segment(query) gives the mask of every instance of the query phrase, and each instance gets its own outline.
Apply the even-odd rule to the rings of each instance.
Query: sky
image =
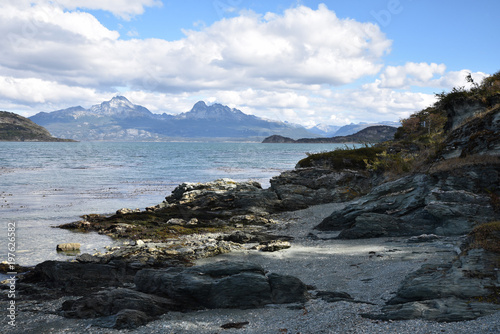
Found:
[[[470,72],[476,82],[500,70],[499,58],[500,0],[354,0],[350,1],[222,0],[0,0],[0,110],[15,112],[27,117],[42,111],[48,112],[79,105],[86,108],[121,95],[155,113],[176,114],[189,111],[196,102],[220,103],[263,118],[312,126],[317,124],[340,125],[362,122],[397,121],[433,104],[437,93],[466,85],[465,76]]]

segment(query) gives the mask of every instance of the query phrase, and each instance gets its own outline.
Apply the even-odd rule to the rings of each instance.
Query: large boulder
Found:
[[[304,302],[309,299],[306,285],[296,278],[274,274],[267,275],[261,266],[245,262],[227,262],[223,261],[211,264],[183,269],[177,268],[171,268],[163,270],[152,270],[146,269],[138,272],[135,278],[136,287],[140,291],[165,297],[171,299],[188,308],[196,309],[203,308],[250,308],[259,307],[271,303],[281,303]]]

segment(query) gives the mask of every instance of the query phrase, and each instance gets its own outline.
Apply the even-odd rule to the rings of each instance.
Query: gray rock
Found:
[[[339,238],[347,239],[358,238],[366,238],[386,236],[414,236],[424,234],[451,235],[460,235],[468,233],[477,223],[483,223],[500,218],[499,212],[495,211],[489,195],[476,193],[478,189],[487,189],[483,184],[489,179],[489,187],[498,187],[500,170],[495,167],[486,168],[481,165],[475,168],[457,169],[454,174],[440,173],[430,175],[422,174],[410,175],[394,181],[385,183],[376,187],[367,195],[351,203],[341,210],[333,213],[322,221],[316,228],[320,230],[340,230]]]
[[[414,243],[431,242],[436,240],[440,240],[438,239],[442,238],[434,234],[421,234],[423,235],[415,236],[414,236],[410,238],[405,242],[410,243]]]
[[[228,179],[220,179],[212,182],[202,183],[183,183],[174,189],[171,195],[165,198],[169,208],[170,206],[178,206],[183,215],[186,220],[196,216],[210,217],[210,215],[217,217],[231,217],[239,215],[252,215],[262,216],[281,209],[281,204],[275,193],[269,190],[264,190],[258,182],[251,181],[245,182],[238,182]]]
[[[462,253],[457,259],[446,265],[430,264],[423,265],[420,269],[405,278],[397,292],[395,297],[388,301],[386,306],[381,310],[381,314],[364,314],[367,318],[386,320],[397,320],[420,319],[439,321],[461,321],[474,319],[500,310],[500,305],[487,303],[478,301],[498,300],[498,290],[500,286],[500,275],[498,269],[498,254],[480,249],[470,249]]]
[[[151,319],[147,314],[141,311],[135,310],[125,309],[120,311],[114,315],[95,319],[92,323],[97,326],[106,328],[125,329],[134,329],[143,325],[147,324]]]
[[[365,172],[351,170],[335,171],[330,169],[312,168],[303,168],[284,172],[270,180],[271,185],[270,189],[276,193],[285,208],[289,210],[294,210],[306,208],[311,205],[314,205],[333,202],[343,202],[365,194],[370,190],[373,185],[374,180],[370,174]]]
[[[274,273],[272,273],[267,276],[268,278],[272,293],[272,297],[273,303],[279,304],[292,303],[305,303],[310,297],[307,291],[307,286],[301,281],[297,277],[281,275]]]
[[[148,269],[138,272],[135,278],[136,287],[140,291],[166,297],[173,300],[187,308],[197,309],[202,308],[245,308],[260,307],[268,303],[302,302],[307,294],[307,287],[297,279],[291,278],[285,278],[278,275],[266,276],[262,267],[246,262],[229,262],[223,261],[207,265],[188,268],[171,268],[164,270],[152,270]]]
[[[79,251],[81,247],[81,244],[79,243],[63,243],[57,245],[56,248],[57,251],[67,252],[68,251]]]
[[[118,262],[113,264],[112,263],[104,264],[91,261],[87,263],[73,262],[46,261],[37,265],[33,271],[22,280],[26,283],[37,283],[49,288],[70,294],[83,295],[88,293],[91,289],[109,286],[119,286],[129,282],[133,282],[135,271]]]
[[[382,314],[376,314],[370,313],[361,315],[367,318],[386,321],[391,320],[403,320],[422,319],[441,322],[445,322],[464,321],[476,319],[479,317],[491,314],[499,310],[500,308],[498,305],[468,301],[451,297],[452,298],[435,299],[396,305],[389,305],[382,308]]]
[[[291,244],[287,241],[279,240],[272,240],[274,241],[270,241],[264,242],[255,247],[255,249],[266,252],[273,252],[281,250],[290,248]]]
[[[62,308],[64,317],[77,318],[96,318],[115,315],[124,310],[135,310],[145,313],[148,317],[152,317],[160,315],[170,311],[178,311],[182,309],[182,306],[166,298],[161,297],[144,293],[129,289],[119,288],[98,292],[76,300],[69,300],[63,303]]]

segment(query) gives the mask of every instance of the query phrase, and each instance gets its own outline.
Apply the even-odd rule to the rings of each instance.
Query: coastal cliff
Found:
[[[56,138],[51,135],[48,130],[36,124],[30,120],[14,113],[4,111],[0,111],[0,141],[26,141],[49,142],[74,142],[74,140]]]

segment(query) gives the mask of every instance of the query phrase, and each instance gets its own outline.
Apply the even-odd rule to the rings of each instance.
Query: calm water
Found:
[[[265,187],[269,187],[269,179],[284,170],[293,169],[298,160],[306,157],[306,152],[320,152],[334,149],[339,144],[269,144],[247,143],[110,143],[106,142],[56,143],[12,143],[0,142],[0,235],[0,261],[7,260],[7,223],[16,223],[17,264],[32,265],[48,259],[63,259],[64,255],[57,254],[55,248],[58,243],[69,242],[78,242],[82,244],[82,252],[92,253],[114,243],[110,238],[93,233],[76,233],[50,227],[78,220],[81,215],[91,213],[111,213],[123,207],[140,208],[158,204],[181,182],[204,182],[226,177],[239,181],[256,180]]]

